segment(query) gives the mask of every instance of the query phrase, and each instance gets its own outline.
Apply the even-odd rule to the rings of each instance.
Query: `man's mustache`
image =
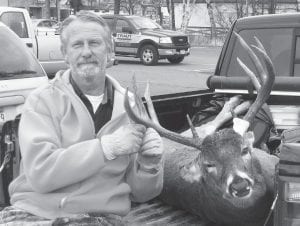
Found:
[[[78,65],[87,64],[98,64],[98,61],[94,60],[84,60],[86,61],[81,61],[77,63]]]

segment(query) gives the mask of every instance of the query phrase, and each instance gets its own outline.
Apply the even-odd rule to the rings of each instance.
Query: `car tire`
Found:
[[[170,63],[173,64],[178,64],[182,62],[184,58],[184,56],[171,56],[173,57],[169,57],[167,58]]]
[[[158,57],[159,59],[157,48],[152,45],[146,45],[142,47],[140,51],[140,59],[143,64],[148,66],[151,65],[156,65],[158,61]]]

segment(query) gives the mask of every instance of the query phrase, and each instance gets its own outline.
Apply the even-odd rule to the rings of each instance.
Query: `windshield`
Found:
[[[148,18],[144,17],[133,17],[131,18],[130,19],[130,20],[132,23],[136,28],[137,29],[161,29],[161,26],[155,22]]]
[[[290,71],[286,69],[290,68],[292,52],[292,34],[293,30],[289,28],[272,28],[268,29],[260,29],[244,30],[239,33],[245,40],[249,45],[257,45],[254,38],[256,36],[262,43],[268,54],[272,60],[276,71],[276,76],[290,76]],[[237,57],[241,59],[253,72],[256,72],[254,65],[251,60],[247,53],[243,48],[239,42],[235,39],[232,55],[231,53],[229,66],[227,70],[227,73],[221,69],[221,76],[224,72],[229,76],[247,76],[245,72],[237,62]],[[263,59],[257,54],[261,60]]]
[[[44,72],[39,64],[31,52],[17,36],[11,32],[5,27],[1,25],[0,30],[0,60],[1,58],[0,65],[0,80],[15,79],[36,77],[45,76]]]

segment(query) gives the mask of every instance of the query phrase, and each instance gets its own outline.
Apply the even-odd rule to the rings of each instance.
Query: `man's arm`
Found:
[[[61,129],[54,125],[54,119],[44,111],[35,111],[29,108],[31,110],[24,111],[21,118],[19,130],[19,139],[25,174],[26,174],[30,183],[36,191],[43,193],[49,192],[80,181],[91,176],[106,164],[106,160],[101,149],[101,147],[99,139],[94,139],[83,141],[77,143],[63,148],[59,131]],[[78,135],[76,130],[71,132],[70,136],[75,137]]]

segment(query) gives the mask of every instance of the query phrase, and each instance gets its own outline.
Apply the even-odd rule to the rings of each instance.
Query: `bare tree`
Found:
[[[269,6],[268,10],[269,14],[275,14],[276,4],[277,6],[276,1],[277,0],[269,0]]]
[[[211,0],[206,0],[206,2],[208,13],[210,19],[211,29],[211,41],[216,42],[217,36],[216,29],[216,25],[214,15],[212,4]]]
[[[175,30],[175,16],[174,1],[172,0],[166,0],[168,10],[170,17],[170,29]]]
[[[50,10],[50,0],[46,0],[45,3],[45,18],[51,19],[49,18],[51,17]]]
[[[59,22],[61,18],[60,9],[60,0],[56,0],[56,13],[57,21]]]
[[[236,14],[232,13],[226,14],[223,12],[222,8],[221,8],[216,5],[215,8],[215,19],[216,25],[221,28],[228,32],[230,28],[234,22],[237,18]]]
[[[129,13],[127,14],[133,15],[135,12],[135,8],[138,7],[142,7],[142,0],[120,0],[120,8],[124,9]]]
[[[181,29],[184,33],[186,31],[188,24],[190,20],[192,11],[195,6],[195,4],[196,0],[184,0],[182,1],[183,5],[183,9],[182,20]]]
[[[121,1],[119,0],[114,0],[114,14],[117,15],[120,13],[120,7]]]

